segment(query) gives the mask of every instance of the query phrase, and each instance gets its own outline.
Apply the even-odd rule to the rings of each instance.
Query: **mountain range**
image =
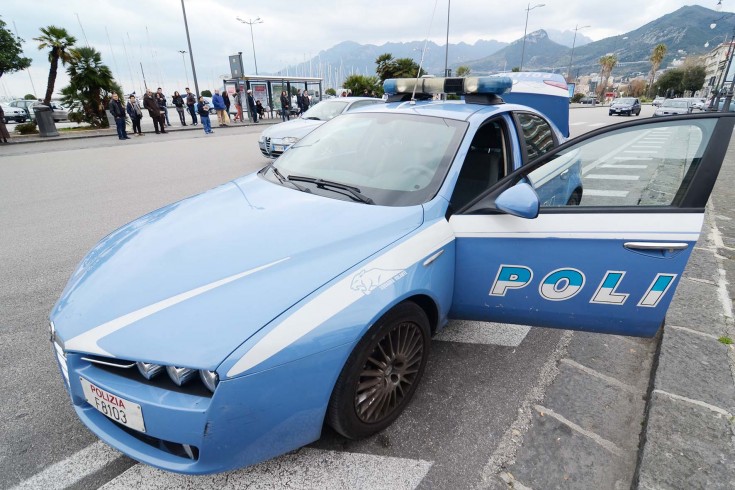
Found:
[[[660,43],[667,45],[667,53],[661,65],[663,69],[675,59],[703,54],[720,42],[725,42],[735,31],[735,14],[719,12],[696,5],[683,7],[626,33],[592,42],[578,31],[575,45],[572,72],[575,75],[599,72],[599,57],[612,53],[619,59],[615,71],[616,75],[629,75],[648,72],[650,65],[649,57],[654,46]],[[344,41],[320,53],[310,60],[283,69],[280,73],[323,75],[334,72],[338,79],[353,73],[373,75],[375,71],[375,58],[384,53],[390,53],[395,58],[412,58],[418,62],[425,43],[420,41],[374,45]],[[486,74],[520,67],[523,38],[509,43],[493,40],[480,40],[473,44],[461,43],[449,45],[449,66],[454,69],[462,65],[470,66],[473,74]],[[569,65],[574,31],[560,31],[552,29],[542,29],[527,34],[523,69],[566,73]],[[428,42],[423,65],[429,74],[442,74],[444,66],[445,45]],[[710,25],[716,20],[716,26],[711,30]],[[703,46],[709,41],[710,48]]]

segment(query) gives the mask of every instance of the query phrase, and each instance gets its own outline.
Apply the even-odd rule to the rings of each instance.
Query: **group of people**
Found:
[[[285,89],[281,94],[280,98],[282,122],[283,121],[289,120],[292,112],[292,101]],[[310,107],[311,101],[308,91],[299,89],[296,96],[295,96],[298,109],[297,115],[299,115],[306,111]]]
[[[152,119],[156,134],[167,134],[166,128],[171,126],[168,113],[167,99],[160,86],[155,93],[147,89],[141,105],[134,93],[128,96],[128,101],[124,106],[117,93],[113,93],[108,108],[115,120],[117,133],[120,140],[132,139],[127,135],[126,124],[126,115],[131,118],[133,133],[137,136],[143,136],[141,125],[144,109]],[[212,108],[203,96],[196,97],[187,86],[183,95],[176,90],[172,98],[172,102],[178,114],[182,126],[187,126],[185,115],[185,111],[189,113],[192,125],[198,125],[200,119],[205,134],[213,134],[210,118],[210,109],[214,109],[217,115],[219,126],[226,126],[230,123],[229,112],[232,102],[226,90],[222,94],[216,89],[211,101]],[[251,89],[244,93],[238,90],[233,97],[236,110],[233,122],[244,122],[243,115],[243,101],[247,104],[252,120],[257,123],[259,118],[263,116],[265,111],[260,101],[254,100]]]

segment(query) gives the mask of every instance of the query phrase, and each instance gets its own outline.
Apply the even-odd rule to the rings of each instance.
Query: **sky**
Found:
[[[220,85],[224,74],[229,77],[228,56],[242,51],[245,74],[255,74],[250,27],[236,19],[252,20],[259,17],[263,22],[252,26],[259,74],[274,73],[288,65],[305,61],[342,41],[375,44],[429,39],[441,45],[445,43],[449,6],[449,42],[473,43],[480,39],[510,42],[523,36],[527,7],[542,3],[489,0],[370,0],[313,0],[309,2],[289,0],[184,0],[200,91]],[[41,98],[45,93],[49,67],[47,51],[39,51],[33,38],[40,35],[39,28],[50,25],[62,26],[77,39],[77,44],[96,47],[126,93],[142,88],[141,64],[149,87],[162,86],[167,94],[194,85],[180,0],[1,0],[0,18],[23,39],[24,55],[33,59],[29,70],[0,77],[0,99],[34,93]],[[634,5],[606,0],[544,0],[544,6],[528,11],[528,32],[550,27],[562,31],[590,25],[579,32],[594,40],[627,32],[685,5],[697,4],[713,9],[718,0],[648,0]],[[69,82],[65,70],[60,68],[54,95]],[[735,0],[723,0],[724,11],[735,11]],[[182,60],[181,50],[187,51]]]

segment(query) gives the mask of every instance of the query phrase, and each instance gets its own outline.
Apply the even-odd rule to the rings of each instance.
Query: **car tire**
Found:
[[[327,410],[327,422],[336,432],[350,439],[364,438],[381,431],[387,427],[401,414],[413,396],[425,369],[430,343],[430,329],[428,317],[422,308],[409,300],[394,307],[376,322],[356,345],[345,364],[335,385]]]

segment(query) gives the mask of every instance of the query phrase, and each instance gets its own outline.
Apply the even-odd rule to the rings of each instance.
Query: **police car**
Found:
[[[370,436],[391,424],[408,405],[424,372],[433,335],[452,318],[649,337],[658,331],[703,223],[704,210],[733,132],[735,114],[706,114],[621,123],[561,144],[568,130],[568,94],[560,76],[522,73],[509,76],[385,81],[388,103],[339,116],[316,129],[262,170],[150,213],[103,238],[80,263],[50,315],[52,344],[73,406],[80,419],[103,440],[136,460],[171,471],[196,474],[222,471],[259,462],[318,440],[325,423],[349,439]],[[438,92],[459,94],[464,101],[430,101]]]

